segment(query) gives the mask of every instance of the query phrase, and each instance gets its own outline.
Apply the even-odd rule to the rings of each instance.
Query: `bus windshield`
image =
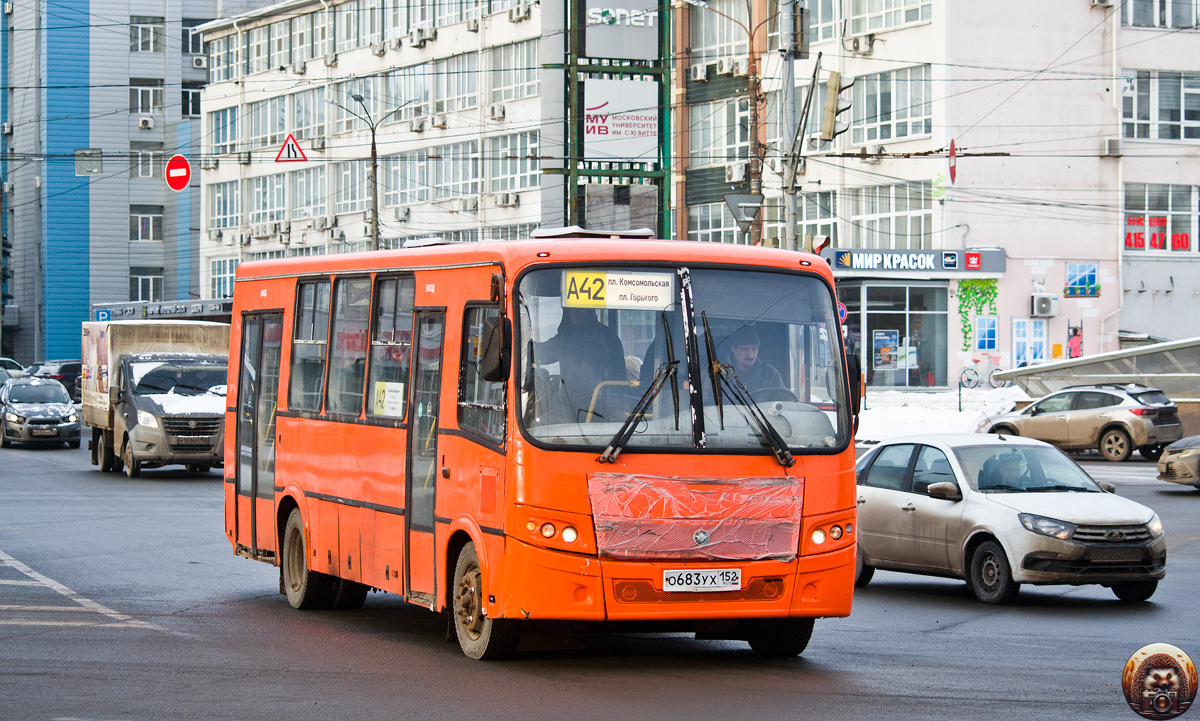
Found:
[[[547,444],[603,449],[627,422],[633,430],[624,446],[630,450],[702,448],[759,453],[776,443],[798,451],[843,448],[850,434],[843,365],[832,294],[827,285],[815,276],[762,270],[652,267],[556,267],[526,272],[519,284],[519,412],[524,428],[533,439]]]

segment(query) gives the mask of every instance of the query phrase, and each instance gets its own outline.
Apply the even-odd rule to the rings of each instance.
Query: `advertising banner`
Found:
[[[588,57],[651,60],[659,60],[659,6],[657,0],[586,0],[585,52]]]
[[[657,81],[625,79],[588,79],[583,81],[585,114],[584,131],[584,153],[587,161],[631,161],[654,162],[659,159],[659,86]]]
[[[873,330],[872,337],[873,366],[875,370],[898,370],[899,340],[899,330]]]

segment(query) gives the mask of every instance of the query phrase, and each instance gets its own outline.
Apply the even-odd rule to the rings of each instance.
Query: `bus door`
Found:
[[[436,572],[434,535],[436,490],[442,467],[438,444],[439,413],[444,339],[444,311],[421,310],[416,312],[415,324],[417,332],[413,344],[413,364],[409,406],[412,420],[409,426],[406,483],[406,497],[407,539],[405,545],[407,577],[405,588],[409,600],[424,605],[432,604],[436,597]]]
[[[236,501],[236,544],[255,555],[262,551],[274,552],[276,548],[274,528],[274,496],[275,434],[283,318],[281,313],[243,315],[238,401],[237,441],[239,452],[236,473],[237,494]]]

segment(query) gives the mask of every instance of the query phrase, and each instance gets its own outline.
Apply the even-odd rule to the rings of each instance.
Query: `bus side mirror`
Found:
[[[862,393],[862,384],[861,361],[859,355],[848,355],[846,358],[846,366],[850,384],[850,401],[853,416],[858,416],[860,412],[861,399]]]
[[[510,367],[510,350],[512,343],[512,330],[511,321],[504,317],[492,317],[484,319],[482,332],[479,371],[480,376],[483,380],[491,382],[502,382],[508,378]]]

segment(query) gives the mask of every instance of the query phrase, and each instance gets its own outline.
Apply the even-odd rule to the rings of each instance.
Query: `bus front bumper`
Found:
[[[506,547],[504,591],[493,612],[502,617],[535,620],[622,621],[653,621],[785,617],[838,617],[850,615],[855,561],[853,546],[826,553],[799,557],[791,561],[698,562],[694,561],[620,561],[539,548],[508,537]],[[724,569],[741,568],[743,585],[738,591],[670,592],[663,590],[663,571],[681,569]]]

